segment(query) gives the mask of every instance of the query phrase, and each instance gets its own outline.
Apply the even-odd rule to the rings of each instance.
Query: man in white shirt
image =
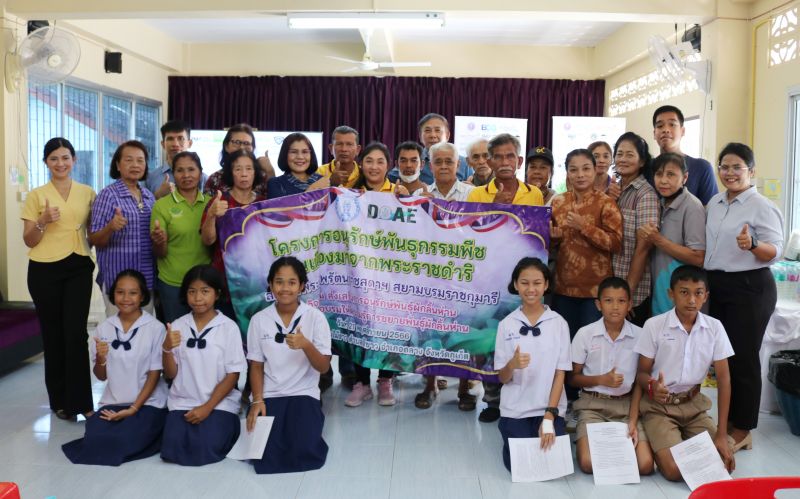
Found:
[[[459,157],[457,149],[452,143],[444,142],[440,142],[430,147],[431,165],[434,177],[434,182],[429,186],[428,190],[434,198],[450,201],[466,201],[467,196],[474,187],[459,180],[456,175]]]

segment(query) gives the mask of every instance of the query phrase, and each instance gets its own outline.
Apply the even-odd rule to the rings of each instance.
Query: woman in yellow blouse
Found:
[[[50,182],[28,193],[21,217],[24,223],[23,240],[30,249],[27,281],[41,327],[44,347],[45,381],[51,408],[59,418],[75,420],[76,414],[91,415],[93,408],[89,362],[87,324],[92,288],[92,274],[94,265],[90,257],[86,233],[91,205],[96,195],[92,188],[72,180],[70,175],[75,161],[75,151],[71,143],[63,138],[52,138],[44,147],[44,161],[50,172]]]

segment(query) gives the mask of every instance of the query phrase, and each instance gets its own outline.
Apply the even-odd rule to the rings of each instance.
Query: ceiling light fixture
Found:
[[[444,14],[431,12],[393,13],[353,12],[323,12],[321,13],[291,13],[287,15],[289,28],[296,29],[435,29],[444,27]]]

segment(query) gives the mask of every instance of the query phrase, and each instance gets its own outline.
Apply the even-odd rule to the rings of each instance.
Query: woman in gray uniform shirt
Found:
[[[752,448],[751,430],[757,427],[761,386],[759,351],[766,327],[777,302],[776,286],[768,266],[780,258],[783,246],[783,216],[773,203],[757,192],[752,184],[755,168],[753,151],[746,145],[738,143],[728,143],[719,154],[718,169],[719,178],[726,190],[715,195],[707,205],[705,268],[709,271],[710,291],[709,314],[722,322],[735,352],[734,356],[729,359],[732,389],[729,414],[731,435],[737,441],[733,451]]]

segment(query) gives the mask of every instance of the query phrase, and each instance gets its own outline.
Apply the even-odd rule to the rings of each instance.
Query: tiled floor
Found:
[[[60,421],[49,413],[43,382],[43,363],[40,357],[19,369],[0,377],[0,481],[15,481],[20,485],[23,499],[68,498],[299,498],[395,499],[556,498],[686,498],[690,491],[684,483],[670,483],[658,476],[644,477],[639,485],[594,487],[592,477],[578,471],[569,477],[545,483],[513,484],[500,459],[501,440],[496,424],[478,423],[477,414],[457,411],[455,382],[441,394],[431,410],[415,410],[412,397],[420,390],[420,376],[408,375],[399,378],[395,388],[400,402],[394,408],[379,407],[374,400],[357,409],[343,406],[346,394],[338,382],[323,397],[326,418],[324,436],[330,447],[326,467],[313,472],[258,477],[247,463],[228,460],[200,468],[186,468],[161,462],[157,457],[125,464],[119,468],[71,465],[63,455],[59,446],[82,435],[84,424]],[[754,437],[755,449],[738,453],[735,477],[775,475],[800,475],[800,437],[793,436],[781,416],[763,415]],[[102,389],[102,383],[95,383],[96,399]]]

